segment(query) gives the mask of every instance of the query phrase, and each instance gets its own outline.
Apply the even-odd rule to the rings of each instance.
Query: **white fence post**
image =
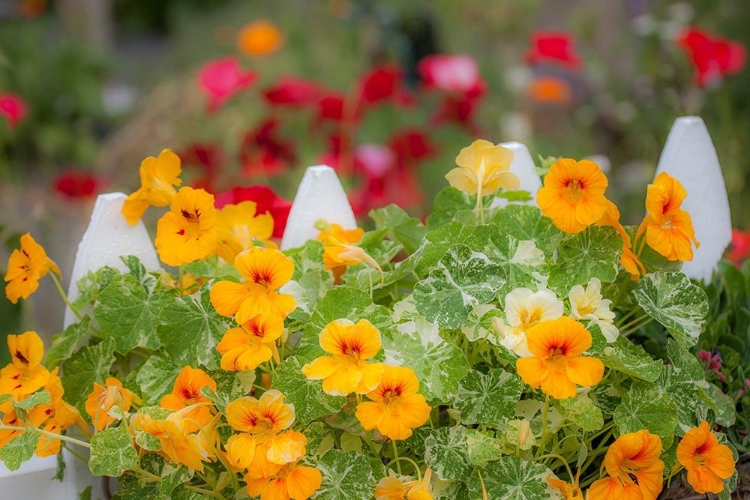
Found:
[[[731,232],[732,228],[729,204],[725,185],[717,155],[708,131],[702,119],[698,117],[682,117],[675,120],[658,163],[657,173],[666,172],[681,182],[688,192],[682,208],[690,213],[700,247],[695,251],[693,260],[684,264],[682,270],[688,277],[699,280],[709,281],[714,270],[731,240]]]
[[[511,163],[510,171],[518,176],[520,183],[519,190],[527,191],[531,194],[532,199],[524,204],[536,206],[536,196],[538,191],[542,186],[540,175],[536,171],[536,167],[528,149],[523,143],[513,141],[498,144],[501,146],[508,148],[514,153],[514,157]],[[496,198],[490,206],[497,207],[508,205],[508,201],[502,198]]]
[[[316,221],[323,219],[330,223],[337,223],[345,229],[353,229],[357,227],[356,219],[343,187],[335,171],[330,167],[322,165],[308,167],[299,185],[289,216],[281,245],[282,250],[293,248],[303,245],[308,239],[316,239],[319,232],[314,226]]]

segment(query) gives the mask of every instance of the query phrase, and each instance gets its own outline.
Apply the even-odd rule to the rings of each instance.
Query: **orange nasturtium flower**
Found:
[[[341,275],[345,272],[347,266],[357,265],[366,261],[372,265],[373,259],[362,250],[355,245],[361,241],[365,230],[359,227],[351,230],[344,229],[338,224],[332,223],[324,227],[319,233],[317,238],[324,246],[324,268],[332,271],[336,283],[340,282]],[[379,267],[375,261],[374,267]]]
[[[393,476],[388,476],[383,478],[376,487],[374,495],[376,500],[434,500],[430,492],[430,485],[432,470],[427,468],[422,479],[418,480],[404,482],[398,478]]]
[[[209,403],[212,401],[200,393],[205,386],[216,392],[217,387],[216,382],[206,373],[201,369],[185,366],[181,371],[175,380],[173,387],[172,393],[162,397],[159,405],[163,408],[178,411],[188,407],[202,403]],[[213,415],[210,409],[211,405],[201,404],[185,415],[185,418],[194,420],[203,426],[207,425],[212,419]]]
[[[669,260],[686,262],[692,260],[693,256],[692,244],[699,248],[700,243],[696,239],[691,217],[689,213],[681,208],[682,203],[688,194],[680,182],[662,171],[648,187],[645,205],[648,212],[637,232],[635,240],[639,240],[645,230],[647,244]]]
[[[621,435],[610,447],[605,456],[603,465],[609,476],[593,483],[588,491],[588,499],[593,500],[630,499],[655,500],[662,489],[662,477],[664,464],[659,458],[662,451],[662,444],[659,435],[650,434],[646,429],[640,431]]]
[[[225,445],[226,455],[227,460],[230,464],[238,472],[249,467],[253,461],[257,445],[257,441],[253,435],[246,433],[241,433],[230,436]]]
[[[216,210],[214,206],[214,196],[201,189],[194,189],[190,187],[182,187],[171,201],[170,210],[158,221],[155,245],[162,261],[171,266],[180,266],[210,256],[216,249],[217,242],[216,217]]]
[[[296,302],[291,295],[277,293],[277,290],[291,279],[294,272],[294,262],[277,249],[254,247],[238,254],[234,264],[240,275],[247,280],[242,283],[227,281],[221,281],[214,284],[210,292],[211,301],[218,313],[226,317],[235,316],[236,321],[241,324],[260,314],[276,314],[284,318],[296,308]]]
[[[244,26],[238,36],[237,43],[240,49],[246,54],[252,56],[263,56],[271,54],[279,50],[284,45],[284,36],[278,28],[274,24],[267,20],[256,20]]]
[[[556,479],[550,476],[546,478],[548,484],[561,492],[564,500],[583,500],[584,497],[580,487],[578,486],[577,481],[572,484],[559,479]]]
[[[520,181],[518,177],[509,171],[513,156],[513,152],[509,149],[501,146],[497,146],[486,140],[479,139],[461,150],[455,161],[458,167],[451,170],[445,177],[453,187],[469,194],[476,195],[478,199],[477,204],[481,203],[482,196],[495,194],[500,188],[509,189],[519,189]]]
[[[551,218],[554,224],[562,231],[573,234],[582,231],[602,218],[608,207],[604,194],[608,184],[608,180],[597,164],[589,160],[582,160],[578,162],[572,159],[563,158],[552,165],[544,180],[544,186],[538,191],[537,202],[543,214]]]
[[[556,319],[543,322],[536,325],[527,332],[528,347],[533,357],[519,358],[516,363],[517,372],[524,382],[535,388],[541,388],[544,393],[557,399],[564,399],[576,396],[576,385],[590,387],[598,383],[602,378],[605,366],[599,359],[580,356],[592,345],[592,337],[582,324],[568,317],[561,317]]]
[[[125,201],[121,210],[130,226],[139,221],[149,206],[163,207],[170,205],[172,199],[177,193],[175,187],[180,186],[182,182],[179,176],[181,172],[181,159],[169,149],[164,149],[157,158],[149,156],[141,162],[140,170],[141,188],[129,195]]]
[[[275,244],[270,240],[273,234],[274,220],[270,213],[256,214],[257,204],[251,201],[245,201],[238,204],[228,204],[218,211],[217,218],[218,244],[216,253],[228,263],[233,263],[238,253],[254,246],[256,240],[261,242],[267,247],[276,248]]]
[[[206,440],[202,429],[199,433],[191,433],[189,429],[194,428],[194,424],[185,419],[185,415],[195,409],[191,407],[186,408],[171,414],[165,419],[155,419],[148,415],[139,413],[133,416],[132,421],[133,426],[155,437],[159,440],[163,452],[170,460],[184,465],[189,468],[202,472],[204,468],[203,463],[210,461],[209,454],[206,444]]]
[[[717,438],[712,432],[708,423],[704,420],[699,426],[689,430],[678,445],[677,450],[677,458],[679,462],[687,471],[687,479],[689,483],[697,493],[702,494],[710,493],[717,494],[724,490],[723,480],[730,478],[735,472],[735,462],[731,449],[727,446],[719,443]]]
[[[570,102],[572,98],[572,90],[570,86],[565,80],[555,77],[538,77],[532,82],[528,89],[528,94],[534,102],[546,104],[565,104]]]
[[[421,426],[429,419],[431,409],[423,395],[418,394],[419,388],[419,382],[414,372],[408,368],[397,366],[385,366],[380,385],[366,396],[372,401],[360,403],[357,407],[355,415],[364,429],[368,431],[376,428],[381,434],[394,440],[401,440],[406,439],[412,435],[412,430]]]
[[[47,432],[58,435],[63,431],[77,424],[84,429],[88,429],[77,409],[63,400],[64,391],[61,380],[57,375],[58,369],[54,369],[48,382],[44,387],[50,394],[50,403],[37,405],[28,412],[27,419],[37,427]],[[43,457],[59,454],[61,447],[60,440],[48,435],[42,434],[36,447],[36,456]]]
[[[351,393],[365,394],[375,389],[380,383],[384,368],[383,363],[366,363],[370,359],[375,357],[382,347],[381,333],[369,321],[362,319],[355,323],[347,319],[339,319],[329,323],[319,334],[319,341],[322,349],[333,356],[322,356],[303,366],[302,372],[308,379],[322,380],[322,389],[330,395],[345,396]]]
[[[85,410],[90,417],[95,429],[99,431],[110,425],[121,418],[118,411],[117,417],[111,416],[109,412],[113,407],[117,407],[121,410],[126,412],[130,409],[133,402],[140,403],[140,399],[133,393],[129,390],[124,388],[122,382],[110,376],[105,382],[105,387],[96,382],[93,383],[93,390],[89,395],[85,403]]]
[[[632,242],[630,237],[620,222],[620,213],[616,205],[609,200],[606,200],[607,207],[605,212],[601,219],[596,224],[602,226],[609,226],[614,228],[623,241],[623,253],[621,259],[621,263],[624,269],[635,279],[642,275],[646,275],[646,270],[644,266],[632,250]]]
[[[18,416],[14,409],[11,409],[4,413],[0,421],[3,425],[11,427],[24,427],[24,423]],[[24,430],[0,430],[0,448],[4,447],[9,442],[25,432]]]
[[[56,263],[49,259],[43,247],[36,242],[30,234],[26,233],[20,239],[21,248],[13,250],[8,260],[7,271],[4,280],[7,284],[5,290],[6,296],[14,305],[21,298],[25,300],[36,291],[39,285],[39,280],[51,271],[61,276],[60,270]]]
[[[262,475],[256,469],[251,469],[245,477],[247,491],[250,496],[258,497],[262,500],[307,500],[319,489],[322,483],[322,475],[318,469],[299,465],[296,461],[285,465],[268,475]]]
[[[280,362],[279,354],[276,345],[276,340],[282,336],[284,327],[283,318],[276,314],[263,313],[252,318],[238,327],[228,330],[217,347],[218,352],[222,354],[221,369],[228,371],[243,371],[254,370],[262,363],[272,358],[278,363]]]
[[[11,394],[13,399],[19,401],[46,385],[50,377],[50,373],[41,363],[44,353],[43,341],[34,331],[28,331],[20,335],[7,335],[8,348],[11,355],[11,363],[0,370],[0,394]],[[13,410],[12,399],[0,406],[0,412],[7,413]]]

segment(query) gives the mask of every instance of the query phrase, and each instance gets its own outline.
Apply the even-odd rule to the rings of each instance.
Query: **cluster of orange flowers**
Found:
[[[647,429],[636,432],[623,434],[607,450],[602,468],[607,475],[591,484],[585,497],[590,500],[608,500],[625,499],[656,500],[663,487],[664,464],[660,457],[663,452],[661,438],[657,435],[651,434]],[[717,438],[711,431],[709,424],[704,421],[698,426],[689,430],[677,447],[677,463],[671,475],[675,474],[682,468],[686,469],[688,482],[698,494],[719,493],[724,489],[723,481],[734,475],[735,463],[731,450],[725,445],[719,443]],[[547,479],[550,484],[561,491],[565,499],[582,499],[583,495],[577,483],[571,484],[552,478]]]
[[[619,222],[620,214],[616,206],[604,196],[609,181],[598,166],[589,160],[560,159],[551,167],[537,196],[537,202],[543,214],[551,219],[558,228],[567,233],[575,234],[594,224],[614,227],[623,240],[622,266],[635,278],[645,273],[645,268],[638,258],[638,252],[633,251],[645,231],[647,244],[669,260],[691,261],[693,257],[693,245],[698,246],[690,215],[680,207],[687,194],[682,185],[666,173],[659,174],[653,184],[649,185],[645,204],[648,212],[636,234],[635,241],[631,242],[630,237]]]
[[[0,412],[3,413],[2,423],[6,428],[0,431],[0,447],[26,431],[25,423],[13,407],[13,400],[20,402],[27,398],[33,393],[42,388],[50,393],[50,402],[36,405],[25,415],[25,419],[42,432],[35,450],[38,457],[45,457],[59,453],[61,446],[59,437],[63,431],[77,424],[87,433],[88,429],[78,410],[63,400],[64,390],[56,367],[51,373],[41,364],[44,354],[43,342],[35,332],[29,331],[19,335],[7,335],[8,348],[12,358],[10,363],[0,371],[0,394],[10,394],[13,398],[0,405]]]
[[[256,214],[256,203],[248,201],[236,205],[230,204],[218,211],[214,206],[214,196],[201,189],[183,187],[177,190],[181,183],[181,159],[169,149],[164,149],[158,157],[148,157],[142,163],[140,169],[141,187],[127,198],[121,211],[131,225],[139,221],[149,206],[162,207],[169,206],[170,210],[158,221],[155,244],[162,262],[172,266],[178,266],[209,257],[215,253],[231,264],[239,253],[253,247],[257,241],[268,247],[276,247],[270,239],[273,231],[273,219],[270,213]]]

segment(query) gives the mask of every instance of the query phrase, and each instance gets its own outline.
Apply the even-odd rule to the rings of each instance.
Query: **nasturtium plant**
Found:
[[[394,204],[371,212],[371,232],[319,219],[312,238],[298,248],[278,250],[271,219],[246,202],[215,209],[212,194],[180,184],[180,161],[169,149],[143,162],[142,187],[126,200],[122,215],[132,224],[151,206],[170,206],[157,225],[155,244],[162,261],[177,269],[148,269],[133,255],[87,274],[78,282],[79,297],[69,305],[77,319],[54,337],[45,359],[43,342],[34,331],[7,337],[12,361],[0,373],[0,458],[12,471],[34,455],[47,456],[82,447],[92,474],[119,478],[116,499],[164,498],[376,500],[610,498],[636,487],[638,498],[653,499],[684,468],[694,489],[726,496],[737,486],[736,451],[747,452],[747,437],[738,428],[748,422],[744,377],[749,345],[750,269],[726,268],[709,286],[693,282],[680,272],[681,258],[691,257],[695,246],[689,214],[682,210],[679,182],[662,174],[648,190],[648,214],[639,228],[623,228],[617,208],[605,197],[606,179],[596,163],[562,158],[549,163],[543,189],[530,199],[509,169],[513,153],[486,140],[463,149],[425,224]],[[9,262],[9,298],[14,302],[33,292],[26,282],[59,275],[57,266],[29,234]]]

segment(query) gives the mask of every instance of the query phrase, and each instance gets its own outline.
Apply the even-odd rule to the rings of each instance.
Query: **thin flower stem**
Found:
[[[145,479],[150,482],[161,482],[162,478],[144,470],[137,464],[132,470],[132,471],[141,476]]]
[[[0,430],[23,431],[34,431],[38,432],[43,435],[56,439],[78,445],[86,448],[90,448],[90,444],[86,442],[66,436],[49,432],[35,427],[30,428],[17,426],[10,426],[0,423]]]
[[[209,497],[223,500],[227,500],[224,496],[219,493],[215,491],[203,489],[196,486],[189,485],[185,485],[186,489],[196,492]]]
[[[49,274],[53,281],[59,294],[64,302],[71,310],[79,321],[82,317],[78,310],[75,308],[69,300],[67,295],[64,291],[60,282],[54,272],[50,272]]]
[[[422,479],[421,469],[420,471],[419,467],[415,461],[407,457],[403,456],[396,458],[389,463],[389,466],[400,461],[405,461],[411,464],[415,470],[418,477],[418,481]]]
[[[549,458],[553,458],[561,461],[565,467],[572,481],[574,478],[573,474],[568,462],[565,458],[558,454],[550,453],[551,454],[546,454],[536,458],[536,462],[537,461]]]
[[[630,328],[634,325],[636,325],[646,319],[650,318],[649,314],[645,314],[641,316],[619,327],[619,329],[623,329],[626,330]]]
[[[369,447],[373,452],[375,456],[379,455],[379,453],[376,447],[369,434],[369,432],[365,432],[364,437],[365,441]]]
[[[548,431],[547,433],[547,422],[549,410],[549,396],[545,394],[545,403],[542,414],[542,433],[538,450],[537,451],[537,457],[534,459],[538,459],[539,457],[544,451],[546,444]]]
[[[400,476],[402,474],[401,465],[399,461],[399,458],[397,445],[395,440],[393,440],[392,443],[393,450],[394,454],[394,458],[392,462],[395,462],[397,467],[397,471]]]
[[[80,460],[84,463],[88,464],[88,460],[79,453],[74,450],[74,449],[67,445],[67,443],[63,443],[63,447],[72,455]]]

